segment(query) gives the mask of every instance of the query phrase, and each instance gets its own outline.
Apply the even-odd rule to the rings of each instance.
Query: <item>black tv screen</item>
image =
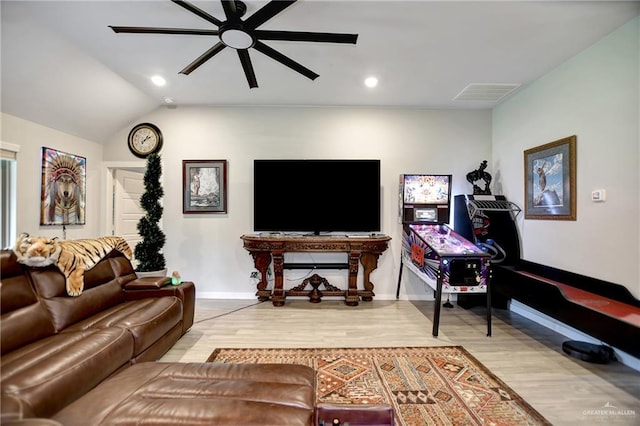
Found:
[[[380,160],[356,160],[254,160],[254,231],[267,232],[304,232],[318,234],[325,232],[380,232]]]

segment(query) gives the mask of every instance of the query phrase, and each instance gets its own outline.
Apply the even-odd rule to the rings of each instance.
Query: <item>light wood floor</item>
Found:
[[[324,347],[374,347],[460,345],[465,348],[551,422],[555,425],[590,425],[595,424],[640,425],[640,373],[617,362],[604,365],[591,364],[570,357],[562,352],[561,345],[566,338],[519,315],[505,310],[494,310],[492,337],[486,337],[485,310],[481,308],[465,310],[456,305],[453,309],[442,309],[439,338],[431,336],[434,301],[384,301],[362,302],[356,307],[349,307],[339,300],[324,300],[316,305],[302,299],[288,299],[284,307],[274,307],[270,302],[260,303],[256,300],[212,300],[198,299],[196,305],[196,318],[193,328],[163,357],[161,361],[204,362],[215,348]]]

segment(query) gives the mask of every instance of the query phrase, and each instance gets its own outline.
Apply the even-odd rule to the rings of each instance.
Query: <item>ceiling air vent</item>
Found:
[[[519,87],[520,87],[520,84],[503,84],[481,83],[472,83],[467,86],[452,99],[456,101],[486,101],[495,102],[500,100]]]

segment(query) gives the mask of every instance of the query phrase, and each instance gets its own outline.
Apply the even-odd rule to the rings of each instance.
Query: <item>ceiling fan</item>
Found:
[[[318,42],[356,44],[358,34],[352,34],[291,31],[269,30],[259,30],[258,27],[293,4],[297,0],[277,0],[271,1],[247,18],[242,19],[247,9],[246,4],[237,0],[221,0],[226,20],[218,19],[187,1],[177,0],[170,0],[175,4],[200,17],[219,28],[214,29],[165,28],[155,27],[110,26],[115,33],[193,35],[216,36],[220,39],[216,44],[180,71],[181,74],[189,74],[227,47],[231,48],[236,50],[250,88],[258,87],[257,81],[249,53],[250,47],[307,77],[312,80],[316,79],[319,75],[295,61],[263,43],[262,40]]]

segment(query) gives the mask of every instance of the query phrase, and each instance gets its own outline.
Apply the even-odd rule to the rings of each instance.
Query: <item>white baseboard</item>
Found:
[[[249,299],[258,300],[254,292],[205,292],[197,291],[197,299],[219,299],[223,300],[230,299]]]
[[[255,292],[205,292],[197,291],[197,299],[250,299],[256,299]],[[425,294],[400,294],[399,300],[435,300],[432,296]],[[379,294],[375,293],[374,300],[396,300],[395,293],[387,293]],[[446,295],[443,295],[443,301],[446,300]],[[452,297],[451,300],[453,301],[456,299]],[[300,297],[296,297],[296,299],[300,299]]]
[[[597,344],[606,344],[584,333],[530,307],[517,301],[512,299],[509,308],[511,311],[520,315],[567,337],[571,340],[577,340]],[[640,371],[640,360],[629,354],[614,347],[615,356],[619,362],[635,370]]]

